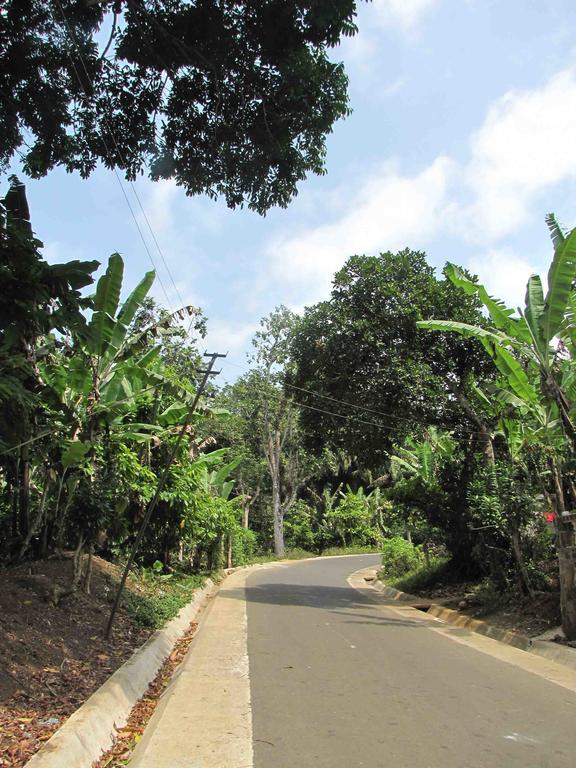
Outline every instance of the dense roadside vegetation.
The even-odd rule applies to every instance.
[[[207,361],[198,348],[208,323],[199,307],[185,306],[172,313],[152,300],[153,271],[128,286],[121,254],[102,254],[102,261],[47,264],[32,223],[24,186],[13,175],[0,209],[0,762],[20,766],[152,631],[174,616],[208,575],[228,566],[347,553],[381,552],[385,580],[411,593],[465,584],[464,603],[515,605],[516,611],[561,615],[565,636],[576,641],[576,574],[573,525],[576,506],[576,349],[576,231],[563,232],[552,215],[547,220],[553,245],[546,289],[538,276],[529,278],[524,308],[515,311],[489,295],[473,275],[450,263],[440,274],[420,251],[351,256],[334,277],[330,296],[298,315],[280,305],[262,319],[249,363],[235,381],[200,384]],[[200,2],[154,0],[81,3],[8,0],[0,21],[0,45],[4,54],[0,108],[0,171],[7,174],[17,154],[27,177],[40,178],[57,166],[88,176],[101,164],[132,180],[146,171],[152,179],[171,179],[190,195],[201,194],[262,213],[290,202],[308,173],[324,174],[325,140],[335,122],[348,113],[347,80],[342,64],[330,60],[330,48],[355,32],[355,0]],[[131,570],[112,636],[102,634],[124,568]]]
[[[560,590],[564,630],[572,638],[576,632],[571,508],[574,504],[573,321],[576,234],[563,234],[552,217],[549,221],[555,251],[545,297],[538,277],[529,279],[526,308],[518,315],[493,298],[470,276],[450,263],[439,278],[422,253],[407,251],[352,257],[335,276],[331,298],[297,316],[281,306],[261,321],[249,370],[230,385],[210,384],[188,424],[186,418],[197,389],[201,357],[180,321],[202,335],[206,322],[197,308],[185,307],[172,316],[146,298],[155,276],[149,272],[131,292],[123,286],[123,259],[114,253],[98,278],[96,263],[47,264],[31,228],[24,189],[14,178],[1,212],[3,293],[0,308],[0,554],[5,567],[73,552],[73,575],[59,599],[78,590],[89,592],[92,554],[122,563],[129,554],[161,476],[169,468],[136,562],[155,577],[194,574],[274,556],[318,554],[334,548],[384,549],[389,559],[430,568],[439,562],[458,579],[488,578],[495,591],[533,597],[537,592]],[[177,444],[178,434],[187,422],[183,440]]]

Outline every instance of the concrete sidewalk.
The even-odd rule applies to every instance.
[[[247,646],[247,627],[245,590],[246,570],[230,575],[208,609],[187,657],[166,691],[129,764],[131,768],[253,768],[252,723]]]

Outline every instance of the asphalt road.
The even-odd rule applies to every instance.
[[[255,571],[246,580],[248,645],[255,768],[516,768],[576,768],[576,694],[511,661],[504,661],[461,641],[463,630],[437,631],[438,622],[378,604],[346,583],[350,572],[379,563],[377,556],[309,561]]]

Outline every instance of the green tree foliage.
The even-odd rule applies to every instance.
[[[58,165],[87,177],[101,160],[106,166],[120,168],[132,179],[149,167],[152,179],[173,178],[190,194],[222,195],[231,208],[244,203],[263,214],[271,205],[286,205],[296,192],[296,184],[310,172],[324,173],[325,138],[335,121],[348,113],[347,80],[342,64],[331,62],[327,51],[344,36],[355,34],[355,0],[290,1],[281,0],[223,1],[153,0],[80,3],[72,0],[8,0],[0,17],[0,47],[3,63],[0,85],[0,161],[5,167],[17,150],[23,154],[25,172],[37,178]]]
[[[339,501],[324,517],[323,524],[330,536],[333,545],[346,547],[355,544],[363,546],[368,545],[376,545],[380,539],[379,531],[373,524],[370,506],[362,490],[356,493],[349,490],[342,495]]]
[[[289,360],[290,344],[297,321],[293,313],[281,305],[261,321],[261,328],[253,338],[255,368],[247,377],[251,381],[253,414],[252,427],[258,436],[261,453],[265,458],[269,476],[274,547],[277,556],[284,556],[284,516],[294,503],[306,479],[312,472],[311,462],[303,450],[298,410],[294,406],[290,397],[284,392],[283,385]]]
[[[393,444],[402,441],[416,423],[450,426],[456,419],[451,389],[464,387],[471,374],[481,375],[485,367],[478,344],[446,335],[420,334],[415,323],[441,311],[460,321],[482,322],[478,302],[458,292],[448,279],[437,279],[422,253],[406,250],[396,254],[386,253],[376,257],[353,256],[334,278],[331,299],[308,309],[295,334],[292,349],[294,372],[288,382],[300,388],[298,399],[306,405],[337,413],[341,418],[311,410],[304,411],[302,418],[312,448],[327,444],[337,450],[343,448],[358,458],[363,466],[373,468],[381,466]],[[355,409],[356,404],[385,415]]]
[[[301,498],[292,507],[284,519],[285,544],[289,548],[300,548],[307,551],[314,551],[318,548],[319,540],[319,534],[317,529],[315,509],[305,502]]]
[[[72,588],[90,589],[90,558],[95,549],[111,556],[123,554],[132,544],[195,393],[197,350],[183,339],[173,322],[186,316],[202,331],[202,319],[194,308],[184,307],[174,318],[146,300],[155,275],[148,273],[123,301],[123,260],[113,253],[92,297],[81,296],[80,289],[89,284],[96,264],[75,262],[51,267],[39,255],[40,242],[33,237],[23,188],[14,181],[3,211],[1,270],[13,294],[2,296],[0,342],[8,363],[0,369],[0,392],[18,388],[19,397],[2,397],[0,412],[5,421],[0,458],[0,560],[11,561],[75,549],[75,574]],[[231,475],[240,463],[224,450],[208,452],[213,442],[199,435],[199,422],[215,417],[207,401],[201,401],[170,471],[142,551],[143,563],[159,562],[167,569],[177,560],[181,568],[212,568],[223,564],[240,524],[239,499],[234,497]],[[249,537],[245,536],[237,551],[251,552]]]
[[[40,432],[51,432],[49,400],[45,399],[45,383],[40,373],[41,362],[48,352],[42,342],[54,329],[61,335],[73,329],[79,332],[86,324],[82,310],[90,306],[90,300],[82,297],[80,290],[92,282],[92,274],[99,263],[75,261],[51,266],[41,256],[42,243],[33,235],[24,185],[12,176],[10,187],[5,199],[0,202],[0,281],[2,288],[0,299],[0,470],[4,472],[5,482],[2,491],[11,514],[0,515],[0,525],[4,522],[13,541],[26,536],[31,524],[30,515],[31,472],[30,447]]]
[[[418,323],[423,330],[452,331],[464,337],[478,339],[494,362],[501,378],[500,399],[509,390],[507,401],[521,405],[538,425],[549,456],[551,501],[556,511],[562,613],[564,631],[568,637],[576,638],[576,569],[574,559],[574,530],[572,517],[567,508],[567,500],[576,505],[573,481],[565,489],[562,476],[562,459],[568,449],[572,454],[576,448],[573,406],[573,372],[575,328],[574,321],[576,262],[576,229],[564,236],[552,215],[547,218],[554,246],[554,254],[548,274],[548,290],[544,296],[541,278],[533,274],[528,281],[524,311],[517,316],[501,302],[489,296],[484,287],[466,276],[455,266],[449,265],[448,274],[453,283],[469,295],[477,295],[488,310],[493,326],[488,328],[451,320],[429,320]],[[518,436],[518,430],[509,430],[510,436]],[[490,497],[500,496],[492,491]]]
[[[424,565],[425,560],[421,550],[412,543],[401,537],[394,537],[384,542],[382,549],[382,559],[384,575],[389,578],[397,578]]]

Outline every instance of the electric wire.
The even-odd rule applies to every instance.
[[[380,430],[391,432],[399,428],[397,424],[387,424],[381,421],[367,420],[348,414],[339,413],[291,399],[289,403],[297,407],[320,413],[353,423],[371,427]],[[56,427],[28,440],[0,452],[0,456],[9,453],[49,435],[58,432],[61,427]],[[286,400],[286,396],[279,391],[274,392],[268,392],[267,396],[278,401]],[[485,435],[485,433],[460,427],[461,432],[473,435]],[[140,391],[138,395],[144,394],[157,388],[157,383]],[[335,402],[348,406],[349,403],[333,398],[329,398]],[[298,388],[317,396],[324,397],[310,390]],[[398,417],[407,422],[414,425],[414,420]],[[557,435],[558,445],[563,445],[562,437]],[[366,409],[376,414],[387,415],[382,412]],[[249,397],[249,401],[256,403],[256,397]],[[118,404],[129,401],[128,397],[125,401],[118,401]],[[241,368],[236,364],[232,364],[235,368]]]
[[[102,140],[119,184],[150,261],[154,269],[170,310],[172,313],[172,308],[168,293],[155,263],[132,206],[129,200],[118,172],[111,160],[111,152],[104,134]],[[137,202],[162,262],[171,282],[177,297],[183,308],[185,304],[168,264],[133,181],[129,180],[130,187]],[[60,1],[56,0],[59,9],[70,39],[75,47],[85,75],[92,88],[93,83],[80,47],[77,41],[73,30]],[[126,160],[120,148],[113,130],[108,125],[108,132],[122,161],[126,166]],[[73,58],[69,56],[74,71],[80,86],[84,89],[83,83]]]
[[[388,418],[395,419],[413,425],[416,420],[371,408],[335,398],[315,391],[284,382],[282,386],[309,394],[322,399],[331,401],[344,406],[355,408],[359,410]],[[321,412],[342,417],[342,415],[316,408],[315,407],[294,401],[293,402],[301,407],[320,411]],[[472,435],[486,435],[480,430],[475,430],[460,426],[459,431]],[[249,373],[256,369],[248,369],[232,362],[227,360],[225,364],[232,366],[246,373]],[[398,428],[398,425],[389,425],[389,429]],[[378,422],[363,422],[366,423],[375,424]]]
[[[342,400],[285,382],[286,387],[293,390],[303,392],[329,401],[365,412],[413,424],[414,420]],[[182,307],[185,305],[137,191],[133,182],[129,182],[151,236]],[[311,410],[338,418],[369,426],[387,430],[395,430],[397,426],[375,421],[370,421],[349,415],[341,414],[293,400],[291,402],[298,407]],[[157,274],[160,284],[170,308],[170,301],[166,290],[125,189],[117,169],[113,169],[147,254]],[[76,49],[88,82],[93,86],[83,55],[60,0],[55,0],[58,6],[68,33]],[[122,162],[126,163],[113,131],[107,128]],[[0,453],[2,455],[45,436],[52,432],[46,432],[26,442]],[[72,66],[80,86],[85,88],[73,58],[69,55]],[[466,433],[477,435],[485,434],[478,430],[462,429]],[[242,370],[246,373],[250,371],[228,360],[227,364]],[[112,154],[103,134],[102,139],[109,157]],[[187,333],[189,333],[193,319],[191,318]],[[165,63],[161,62],[167,71],[169,70]],[[283,396],[278,393],[279,398]]]

